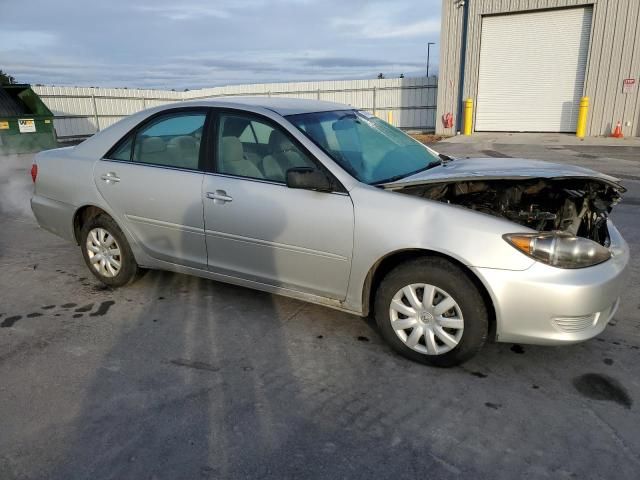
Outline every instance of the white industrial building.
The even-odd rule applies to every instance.
[[[443,0],[440,63],[436,126],[436,133],[451,135],[462,129],[462,102],[469,97],[474,103],[473,131],[540,132],[575,132],[579,102],[584,95],[590,99],[586,135],[609,135],[620,120],[624,136],[640,136],[640,99],[638,84],[640,80],[640,0]],[[453,125],[447,128],[446,118],[453,117]]]

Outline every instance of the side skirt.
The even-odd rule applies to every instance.
[[[216,273],[209,271],[175,264],[154,259],[154,266],[144,266],[144,268],[163,270],[195,276],[221,282],[279,295],[300,300],[314,304],[327,307],[347,313],[359,316],[362,316],[362,312],[347,307],[344,302],[329,298],[302,292],[288,288],[276,286],[233,276]]]

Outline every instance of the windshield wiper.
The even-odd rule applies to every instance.
[[[455,158],[451,156],[441,153],[438,154],[438,155],[441,160],[445,163],[455,160]]]

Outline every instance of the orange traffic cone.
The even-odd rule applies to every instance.
[[[621,127],[621,123],[622,122],[618,121],[613,133],[612,133],[611,137],[618,138],[623,138],[623,135]]]

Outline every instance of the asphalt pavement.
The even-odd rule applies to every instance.
[[[458,368],[438,369],[415,364],[393,353],[383,342],[372,321],[303,302],[179,274],[152,271],[130,287],[114,290],[101,286],[86,269],[79,248],[39,229],[28,209],[30,156],[0,158],[0,480],[20,479],[383,478],[637,478],[640,467],[640,151],[600,145],[520,144],[489,141],[474,143],[440,143],[435,147],[446,153],[462,156],[526,157],[581,164],[621,177],[629,192],[612,217],[633,250],[629,281],[613,323],[596,339],[566,348],[489,343],[476,358]]]

